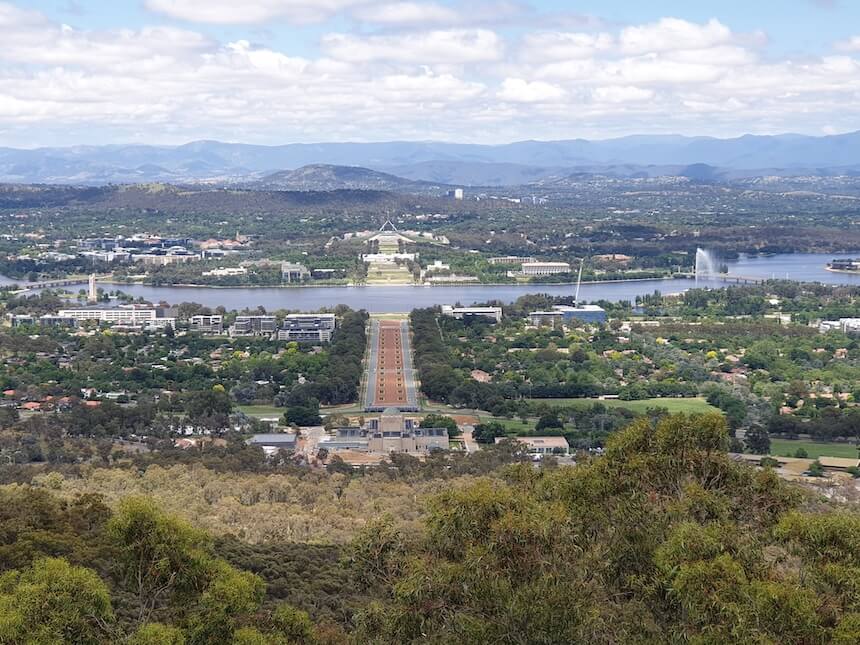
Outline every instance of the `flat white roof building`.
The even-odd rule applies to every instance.
[[[548,436],[546,437],[515,437],[514,440],[525,446],[530,454],[548,455],[555,454],[569,454],[569,445],[566,439],[561,436]],[[498,443],[504,440],[504,437],[497,437],[494,442]]]
[[[496,322],[500,322],[502,317],[502,307],[455,307],[448,305],[443,305],[441,309],[443,315],[450,316],[461,320],[465,318],[476,317],[483,317],[492,319]]]
[[[157,308],[138,305],[125,305],[115,308],[91,308],[63,309],[58,312],[58,316],[78,320],[97,320],[103,322],[110,322],[130,324],[141,323],[155,320],[158,316]]]
[[[502,256],[498,257],[492,257],[487,260],[492,265],[511,265],[529,263],[535,263],[536,259],[534,257],[526,256]]]
[[[122,305],[116,308],[93,308],[65,309],[58,312],[56,318],[77,321],[96,321],[124,327],[130,327],[148,329],[162,329],[168,326],[176,327],[176,318],[159,315],[163,312],[154,306],[136,305]]]
[[[597,305],[582,305],[578,306],[560,305],[554,305],[550,311],[537,311],[529,314],[529,319],[531,324],[537,326],[543,324],[553,323],[558,320],[568,322],[574,320],[578,320],[583,322],[600,323],[606,321],[607,317],[605,310]]]
[[[522,264],[522,275],[550,275],[564,273],[569,273],[571,270],[570,264],[565,262],[528,262]]]

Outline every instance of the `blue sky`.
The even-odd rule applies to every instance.
[[[0,145],[23,147],[93,143],[146,142],[172,144],[203,138],[268,143],[350,140],[430,139],[494,143],[521,139],[606,138],[635,133],[676,133],[724,137],[792,131],[818,135],[860,130],[860,3],[853,0],[678,1],[570,0],[475,0],[468,2],[405,0],[0,0]]]

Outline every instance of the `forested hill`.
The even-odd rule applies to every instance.
[[[305,191],[227,189],[199,187],[186,187],[163,184],[150,184],[123,186],[85,187],[3,184],[0,188],[0,209],[59,207],[98,209],[170,210],[178,213],[187,212],[270,212],[293,207],[382,205],[399,203],[400,197],[380,190],[353,189]]]
[[[222,473],[197,467],[102,468],[37,475],[31,483],[0,486],[0,643],[327,645],[450,643],[550,644],[577,643],[784,643],[792,645],[847,645],[860,642],[860,518],[856,506],[820,499],[771,471],[736,463],[726,451],[728,431],[720,415],[681,416],[641,419],[609,439],[604,456],[582,459],[576,467],[556,466],[550,458],[538,469],[510,442],[469,455],[436,455],[424,461],[397,454],[377,472],[360,472],[333,460],[328,473],[241,472],[241,460],[220,461]],[[244,531],[214,539],[196,525],[210,518],[181,505],[188,497],[223,508],[224,515],[250,527],[253,516],[277,523],[279,529],[257,544],[244,543]],[[341,510],[357,525],[349,545],[309,546],[294,542],[308,523],[347,529]],[[213,465],[226,450],[212,447]],[[169,503],[185,520],[161,510]]]
[[[265,177],[258,181],[247,185],[253,188],[271,190],[312,191],[349,190],[371,190],[407,193],[422,193],[439,194],[448,188],[443,184],[421,181],[413,181],[390,174],[359,167],[326,165],[308,165],[295,170],[285,170]]]

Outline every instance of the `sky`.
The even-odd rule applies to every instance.
[[[860,130],[860,2],[854,0],[470,0],[21,0],[0,2],[0,146],[25,148],[95,144],[178,144],[203,139],[275,145],[299,142],[419,140],[499,144],[516,140],[603,139],[634,134],[677,134],[725,137],[793,132],[818,136]]]

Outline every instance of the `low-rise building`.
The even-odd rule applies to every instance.
[[[546,437],[517,437],[513,440],[523,445],[530,454],[543,456],[548,455],[565,455],[569,453],[569,445],[566,439],[561,436],[550,436]],[[497,437],[495,440],[496,443],[503,441],[505,437]]]
[[[448,305],[443,305],[441,309],[443,315],[453,317],[461,320],[475,317],[492,319],[496,322],[500,322],[502,317],[502,307],[456,307]]]
[[[385,410],[379,418],[370,419],[364,428],[358,427],[347,427],[338,429],[335,435],[329,435],[322,438],[317,445],[320,449],[324,448],[330,452],[346,451],[379,455],[388,455],[394,453],[405,453],[417,456],[424,456],[435,450],[446,450],[449,446],[448,431],[444,428],[420,428],[414,419],[406,418],[395,408]]]
[[[293,452],[295,449],[297,441],[297,435],[294,433],[268,433],[264,434],[254,434],[248,441],[249,445],[262,447],[264,451],[267,455],[272,455],[282,450]]]
[[[838,320],[827,320],[819,322],[819,331],[822,333],[826,333],[830,331],[840,331],[847,334],[860,334],[860,318],[842,318]]]
[[[525,256],[503,256],[499,257],[492,257],[487,260],[492,265],[514,265],[531,264],[536,262],[535,257]]]
[[[220,267],[212,270],[202,272],[202,275],[208,277],[219,277],[242,276],[247,275],[248,271],[245,267]]]
[[[40,326],[51,327],[75,327],[79,324],[75,318],[57,315],[46,314],[39,318],[39,322]]]
[[[324,448],[330,452],[342,451],[344,450],[364,452],[368,451],[369,446],[368,431],[360,427],[345,427],[335,430],[336,434],[323,436],[319,441],[317,445],[318,448]]]
[[[11,327],[29,326],[35,324],[35,320],[34,316],[27,314],[6,314],[6,320]]]
[[[164,317],[163,310],[150,305],[131,304],[110,308],[98,308],[94,307],[70,309],[63,309],[58,312],[57,317],[78,321],[95,321],[131,327],[154,328],[162,328],[169,325],[175,327],[175,318]]]
[[[362,261],[369,263],[374,263],[395,264],[398,260],[403,261],[416,261],[420,255],[416,253],[374,253],[370,254],[362,254],[361,257]]]
[[[302,342],[316,342],[325,343],[330,342],[336,325],[336,319],[334,314],[289,314],[285,318],[281,327],[278,331],[278,340]]]
[[[530,323],[535,326],[550,324],[555,324],[556,322],[569,323],[575,320],[582,322],[595,323],[604,323],[607,319],[606,311],[602,308],[596,305],[582,305],[578,306],[560,305],[555,305],[548,311],[542,311],[532,312],[529,316]]]
[[[386,409],[378,419],[372,419],[368,425],[369,451],[380,453],[392,453],[396,452],[426,454],[433,450],[448,449],[449,445],[448,431],[444,428],[421,428],[416,425],[413,419],[408,419],[394,409]]]
[[[566,262],[527,262],[522,264],[521,274],[528,276],[539,276],[561,274],[566,273],[570,273],[571,269],[570,264]]]
[[[328,268],[316,268],[311,270],[311,276],[312,278],[321,280],[343,278],[346,272],[342,269]]]
[[[130,258],[135,262],[141,263],[145,266],[167,266],[173,264],[178,264],[196,261],[201,259],[201,255],[188,252],[181,253],[179,252],[159,254],[152,253],[134,254]]]
[[[242,315],[236,317],[234,324],[230,329],[230,336],[268,335],[272,335],[276,333],[277,329],[277,324],[275,316],[271,315]]]
[[[129,261],[132,257],[130,252],[122,250],[111,250],[109,251],[81,251],[79,255],[90,259],[95,262],[104,262],[108,263]]]
[[[311,275],[309,270],[305,265],[298,263],[283,262],[281,265],[282,279],[288,283],[301,282],[307,280]]]
[[[194,315],[189,319],[190,329],[193,331],[204,333],[219,334],[223,333],[223,315]]]

